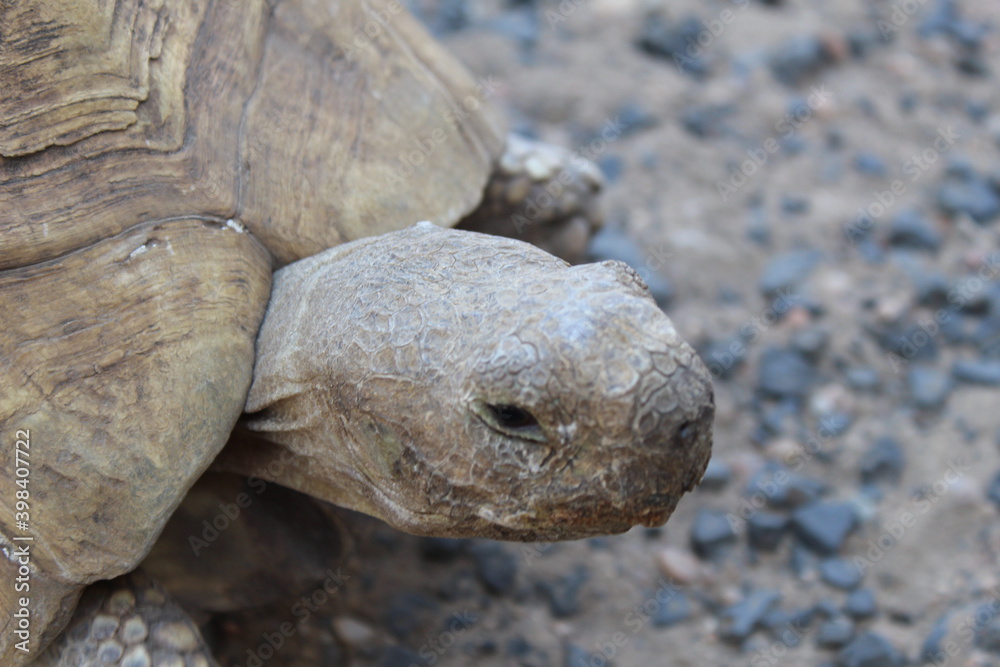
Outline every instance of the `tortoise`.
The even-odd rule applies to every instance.
[[[665,523],[681,495],[699,481],[709,457],[714,404],[709,373],[650,297],[640,275],[619,261],[574,266],[541,248],[576,259],[598,220],[591,203],[599,185],[593,166],[573,153],[507,136],[488,99],[496,83],[472,78],[394,0],[284,1],[171,0],[67,3],[29,0],[0,7],[0,305],[7,318],[0,335],[0,426],[9,465],[0,479],[0,568],[5,585],[0,590],[0,663],[211,664],[212,658],[189,618],[138,567],[196,480],[211,467],[256,476],[422,535],[523,540],[579,538]],[[517,207],[544,192],[552,203],[525,225]],[[110,579],[115,586],[72,617],[85,588]],[[237,423],[253,437],[229,439]]]

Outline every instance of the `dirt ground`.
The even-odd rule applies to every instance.
[[[1000,241],[988,191],[1000,182],[1000,7],[992,0],[949,3],[927,0],[884,2],[796,0],[764,2],[602,0],[414,2],[442,40],[476,74],[500,82],[492,101],[508,115],[512,128],[581,151],[599,163],[609,177],[604,199],[608,228],[635,242],[641,270],[660,274],[673,289],[666,312],[714,370],[717,405],[714,461],[722,464],[716,485],[688,495],[665,528],[554,546],[423,541],[358,518],[355,544],[331,567],[349,576],[306,619],[292,612],[294,598],[258,615],[216,620],[216,637],[229,665],[526,666],[878,665],[905,664],[1000,665],[1000,502],[987,494],[1000,470],[1000,389],[987,378],[973,384],[952,366],[963,361],[986,372],[1000,361]],[[823,498],[853,507],[858,524],[836,552],[863,575],[859,586],[874,593],[875,615],[844,611],[848,592],[824,581],[822,556],[787,533],[773,553],[749,546],[745,520],[761,511],[784,518],[795,508],[759,508],[759,473],[769,461],[826,486]],[[761,359],[774,349],[806,351],[811,379],[804,390],[772,391]],[[860,470],[873,443],[888,435],[902,446],[899,479],[862,484]],[[736,535],[700,560],[691,549],[692,526],[705,509],[731,518]],[[280,620],[296,621],[292,651],[272,647]],[[946,311],[977,332],[974,340],[933,324]],[[867,632],[892,645],[892,651],[842,647]],[[765,600],[766,613],[753,614],[745,600]],[[899,330],[905,339],[894,347],[881,334]],[[791,270],[804,255],[811,270]],[[682,47],[665,56],[671,38]]]

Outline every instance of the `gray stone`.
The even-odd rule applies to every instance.
[[[836,616],[822,622],[817,628],[816,642],[819,647],[830,649],[835,649],[843,647],[854,637],[855,631],[854,623],[849,619],[843,616]]]
[[[901,667],[904,663],[904,657],[885,638],[875,632],[868,632],[858,636],[852,641],[838,654],[837,663],[838,667]]]
[[[718,556],[725,548],[736,540],[736,535],[725,512],[703,508],[697,514],[691,528],[690,539],[691,548],[701,559],[709,559]]]
[[[844,542],[857,525],[857,517],[853,506],[844,502],[819,501],[809,504],[795,511],[792,516],[791,526],[800,541],[811,550],[822,555],[834,555],[840,550]]]
[[[759,390],[766,395],[780,398],[785,397],[791,397],[802,398],[809,392],[816,379],[815,369],[801,353],[795,350],[776,348],[771,348],[763,352],[760,361],[758,383]]]
[[[865,484],[873,484],[883,482],[894,484],[898,483],[903,471],[905,461],[902,446],[894,439],[890,437],[882,437],[875,440],[862,457],[859,465],[861,481]]]
[[[981,359],[977,360],[957,360],[952,367],[952,375],[957,381],[987,386],[1000,386],[1000,360]]]
[[[738,603],[727,608],[721,614],[722,627],[720,635],[724,641],[739,644],[748,637],[754,631],[770,609],[779,601],[781,596],[778,591],[770,590],[758,590],[751,593]]]
[[[820,575],[824,582],[831,586],[845,590],[851,590],[857,587],[861,582],[863,578],[863,573],[847,558],[830,558],[821,562],[820,567]]]
[[[913,366],[907,374],[907,380],[912,401],[915,406],[921,409],[933,410],[942,407],[947,400],[953,388],[953,381],[949,374],[928,366]]]

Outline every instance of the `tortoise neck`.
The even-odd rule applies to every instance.
[[[344,479],[329,479],[330,472],[326,471],[323,476],[318,477],[309,458],[294,452],[287,446],[261,436],[238,424],[224,448],[211,465],[211,469],[275,483],[346,508],[372,514],[375,508],[365,506],[365,502],[358,494],[347,491],[354,486],[346,474]]]

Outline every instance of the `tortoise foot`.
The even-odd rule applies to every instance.
[[[112,580],[96,584],[87,589],[68,627],[40,660],[40,664],[62,667],[100,665],[123,667],[207,667],[217,665],[196,626],[188,616],[152,579],[137,571]]]
[[[572,263],[583,262],[588,241],[603,221],[596,200],[604,179],[596,165],[580,155],[562,148],[509,133],[505,151],[495,167],[479,207],[459,224],[458,228],[513,238],[529,242]]]

